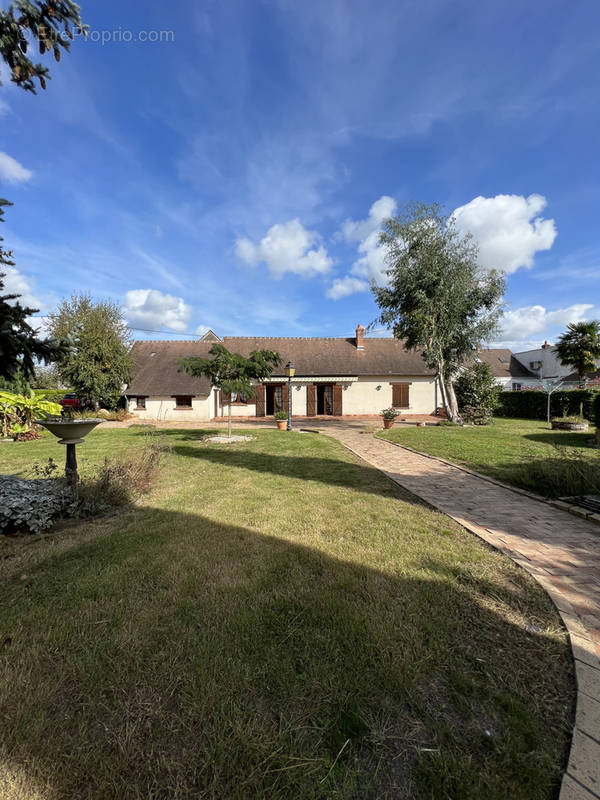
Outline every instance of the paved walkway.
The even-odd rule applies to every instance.
[[[448,515],[520,564],[543,586],[556,605],[569,632],[575,662],[578,690],[576,721],[568,766],[563,781],[560,800],[600,800],[600,528],[544,503],[494,484],[455,467],[387,442],[361,430],[365,425],[330,424],[319,428],[399,484]]]

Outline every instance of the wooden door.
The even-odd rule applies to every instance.
[[[333,416],[342,416],[343,412],[342,409],[342,385],[333,385]]]
[[[314,384],[306,386],[307,408],[306,413],[308,417],[312,417],[316,416],[316,387]]]
[[[256,413],[255,411],[257,417],[265,417],[265,388],[264,383],[255,387],[256,409]]]

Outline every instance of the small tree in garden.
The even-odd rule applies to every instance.
[[[502,312],[501,301],[505,286],[504,275],[494,270],[483,270],[478,263],[478,251],[470,235],[464,236],[457,231],[453,218],[445,216],[438,205],[415,204],[408,207],[402,215],[386,220],[379,244],[384,248],[388,280],[388,286],[371,286],[381,313],[377,322],[392,329],[395,337],[404,340],[407,349],[420,350],[426,366],[435,370],[446,412],[452,422],[461,422],[454,390],[454,380],[464,362],[474,356],[481,346],[495,331]]]
[[[486,362],[478,361],[460,373],[454,384],[459,409],[465,421],[483,425],[488,424],[498,404],[498,398],[500,387],[496,384],[491,368]]]
[[[587,372],[596,371],[596,360],[600,358],[600,321],[569,323],[565,333],[560,336],[555,347],[556,354],[562,363],[572,367],[577,371],[580,382],[585,382]]]
[[[275,366],[281,365],[281,357],[277,352],[266,350],[253,351],[248,358],[229,351],[221,343],[214,343],[209,351],[211,358],[189,357],[180,360],[180,369],[193,377],[208,377],[211,381],[212,386],[220,390],[229,396],[228,411],[228,436],[231,437],[231,396],[239,394],[249,397],[254,396],[254,388],[251,381],[262,381],[270,377]]]

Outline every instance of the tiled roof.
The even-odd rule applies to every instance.
[[[498,349],[484,349],[479,352],[478,357],[481,361],[489,364],[495,377],[516,378],[534,378],[536,376],[526,368],[513,356],[512,352],[508,349],[496,348]]]
[[[392,338],[364,338],[364,350],[357,349],[354,338],[296,338],[274,337],[224,337],[223,342],[228,349],[247,357],[253,350],[266,349],[278,351],[282,358],[282,365],[274,370],[273,375],[284,375],[284,366],[290,360],[296,368],[296,375],[309,377],[325,375],[348,376],[388,375],[419,376],[429,376],[435,373],[425,367],[419,353],[405,350],[401,342]]]
[[[132,348],[133,365],[132,378],[126,393],[133,396],[152,396],[193,395],[208,396],[211,388],[210,381],[206,378],[194,378],[183,372],[178,372],[178,361],[185,356],[196,356],[207,357],[212,343],[197,341],[136,341]]]

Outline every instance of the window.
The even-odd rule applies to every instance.
[[[241,393],[231,393],[231,404],[247,404],[248,400],[247,396]]]
[[[409,399],[410,383],[392,383],[392,406],[395,408],[409,408]]]
[[[134,399],[136,399],[136,410],[145,410],[146,408],[146,397],[144,396],[138,396]]]
[[[522,384],[520,383],[514,383],[513,381],[512,386],[512,390],[515,391],[521,391],[522,389]]]
[[[192,396],[175,396],[176,408],[187,409],[192,408]]]

